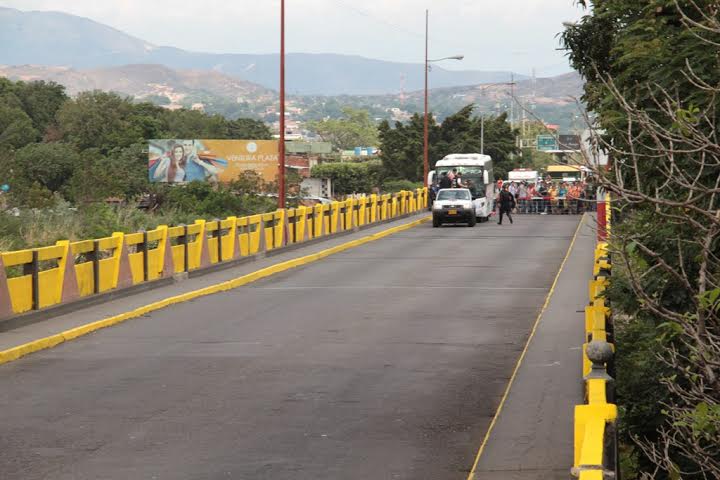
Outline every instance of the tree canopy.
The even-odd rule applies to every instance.
[[[341,118],[308,122],[307,128],[316,133],[325,141],[332,143],[333,147],[340,150],[345,150],[352,149],[356,147],[363,147],[376,146],[378,141],[378,131],[377,126],[366,110],[358,110],[348,107],[343,107]]]
[[[0,173],[0,183],[9,183],[11,203],[20,206],[45,206],[59,197],[72,202],[85,202],[114,197],[130,199],[153,189],[147,179],[147,140],[155,138],[271,139],[271,132],[263,122],[249,119],[228,120],[223,117],[190,110],[170,111],[148,103],[138,103],[114,93],[96,91],[80,93],[76,98],[68,98],[62,86],[45,82],[14,82],[0,78]]]
[[[393,129],[387,121],[382,121],[379,127],[380,147],[387,177],[416,181],[422,180],[423,166],[423,140],[424,124],[422,115],[415,113],[408,123],[396,122]],[[442,125],[437,124],[431,114],[429,120],[429,160],[432,169],[436,161],[451,153],[480,153],[481,149],[482,118],[473,115],[475,106],[471,104],[466,106],[456,113],[446,118]],[[515,143],[515,133],[508,124],[506,114],[484,118],[484,153],[493,157],[495,175],[503,179],[508,171],[515,167],[510,156],[518,152]]]
[[[720,3],[716,0],[582,0],[589,12],[579,23],[568,27],[561,36],[572,64],[586,79],[584,100],[596,116],[597,140],[611,155],[611,171],[596,171],[602,186],[613,192],[617,204],[614,212],[619,221],[613,228],[613,254],[622,268],[613,273],[612,288],[606,293],[616,317],[618,402],[622,410],[621,429],[623,464],[633,466],[622,473],[624,478],[687,479],[719,478],[720,474],[720,424],[718,359],[720,355],[720,216],[718,208],[718,184],[720,177],[720,146],[718,142],[720,95],[718,46],[720,42]]]

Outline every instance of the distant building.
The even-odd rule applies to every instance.
[[[396,107],[395,107],[388,110],[392,117],[392,120],[402,122],[407,121],[411,119],[412,115],[408,112]]]
[[[352,150],[343,150],[341,153],[341,160],[356,160],[363,159],[365,160],[376,157],[379,153],[379,150],[375,147],[356,147]]]
[[[286,144],[286,167],[296,170],[302,177],[306,178],[310,177],[310,174],[313,167],[325,160],[326,156],[332,154],[332,145],[327,142],[314,142],[288,141]]]

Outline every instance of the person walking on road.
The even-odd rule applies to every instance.
[[[499,219],[498,224],[502,226],[503,215],[506,214],[511,224],[513,223],[511,212],[515,207],[515,196],[509,192],[506,183],[502,188],[502,189],[498,197],[499,213]]]

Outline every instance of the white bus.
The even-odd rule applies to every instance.
[[[518,168],[508,172],[508,181],[513,182],[519,183],[523,181],[527,182],[529,184],[536,184],[540,178],[538,171],[527,169]]]
[[[451,154],[438,161],[435,165],[435,169],[429,173],[428,184],[432,185],[437,177],[438,181],[443,173],[448,173],[455,169],[462,174],[463,183],[471,192],[478,221],[487,221],[493,211],[495,195],[495,186],[493,172],[492,160],[490,156],[478,154]]]

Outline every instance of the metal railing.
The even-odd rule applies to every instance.
[[[620,475],[618,458],[617,433],[618,410],[615,401],[614,380],[611,375],[614,371],[614,334],[612,322],[611,309],[604,295],[610,281],[612,265],[607,242],[599,242],[595,250],[594,257],[593,279],[589,283],[589,304],[585,309],[585,335],[582,362],[585,391],[585,404],[575,406],[574,419],[574,462],[571,470],[572,476],[584,480],[619,479]]]
[[[582,198],[560,197],[555,198],[549,197],[533,197],[529,198],[516,199],[516,211],[513,213],[522,214],[582,214],[586,212],[592,212],[596,210],[596,201]]]
[[[55,246],[0,253],[0,319],[76,300],[81,298],[173,276],[178,273],[189,272],[338,233],[348,231],[424,210],[428,201],[427,188],[393,194],[375,195],[310,207],[301,207],[264,214],[207,221],[197,219],[194,224],[169,227],[162,225],[152,230],[128,234],[116,232],[111,237],[74,242],[60,241]]]

